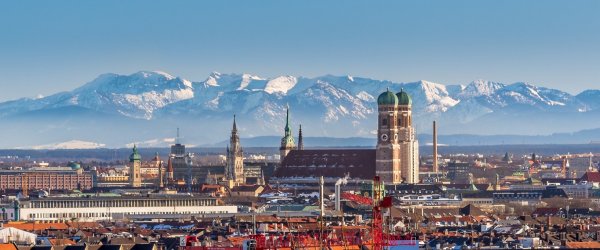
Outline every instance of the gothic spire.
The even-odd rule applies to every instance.
[[[290,127],[289,116],[289,105],[287,105],[286,114],[286,118],[285,133],[281,140],[280,155],[281,159],[285,158],[285,156],[289,151],[294,149],[296,148],[295,143],[295,141]]]
[[[159,160],[158,163],[158,172],[159,184],[159,188],[163,188],[164,187],[163,172],[163,165],[162,161]],[[158,159],[158,153],[157,151],[156,156]]]
[[[174,171],[172,161],[172,157],[169,157],[168,160],[167,172],[173,173]]]
[[[236,116],[234,113],[233,122],[233,127],[232,132],[237,132],[236,120]]]
[[[301,123],[299,127],[298,144],[298,148],[299,150],[303,150],[304,148],[303,143],[303,139],[302,132]]]
[[[286,112],[286,124],[285,129],[286,135],[289,131],[290,133],[289,120],[289,105],[287,105]]]

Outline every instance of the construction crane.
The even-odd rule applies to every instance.
[[[385,197],[384,185],[379,176],[375,176],[373,180],[372,197],[372,224],[371,228],[372,240],[372,250],[380,250],[389,245],[388,237],[390,232],[384,232],[384,228],[383,209],[391,206],[391,197]]]

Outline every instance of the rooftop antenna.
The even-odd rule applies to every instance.
[[[179,144],[180,142],[180,130],[178,126],[177,130],[176,139],[176,144]]]

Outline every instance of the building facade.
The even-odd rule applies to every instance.
[[[0,190],[21,190],[25,189],[30,190],[73,190],[77,189],[82,190],[87,190],[92,188],[94,184],[92,175],[88,172],[68,171],[70,170],[60,171],[52,171],[44,172],[21,170],[3,170],[0,176]]]
[[[171,145],[171,151],[170,158],[172,166],[173,172],[173,179],[180,179],[185,180],[187,179],[188,169],[186,158],[186,149],[185,145],[179,143],[175,143],[177,144]]]
[[[447,170],[447,177],[452,183],[457,184],[469,184],[470,163],[466,162],[453,161],[448,163]]]
[[[57,197],[37,198],[20,202],[16,202],[13,206],[6,209],[7,214],[10,220],[21,220],[48,221],[69,220],[76,219],[80,221],[93,221],[123,219],[133,215],[146,215],[150,216],[172,214],[170,215],[236,213],[237,211],[237,206],[229,206],[219,205],[219,200],[214,198],[185,195],[165,195],[161,196],[130,196],[108,197],[94,197],[91,199],[87,197]]]

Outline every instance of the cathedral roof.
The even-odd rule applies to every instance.
[[[375,175],[375,149],[327,149],[325,150],[292,150],[284,159],[280,168],[279,167],[273,176],[280,177],[316,177],[320,176],[329,177],[337,177],[341,178],[348,174],[351,178],[372,179]]]
[[[411,97],[409,96],[407,92],[405,92],[402,88],[401,91],[396,94],[396,97],[397,95],[399,105],[411,105],[412,103]]]
[[[398,99],[396,95],[388,89],[388,90],[379,95],[378,99],[377,100],[378,105],[398,105]]]

